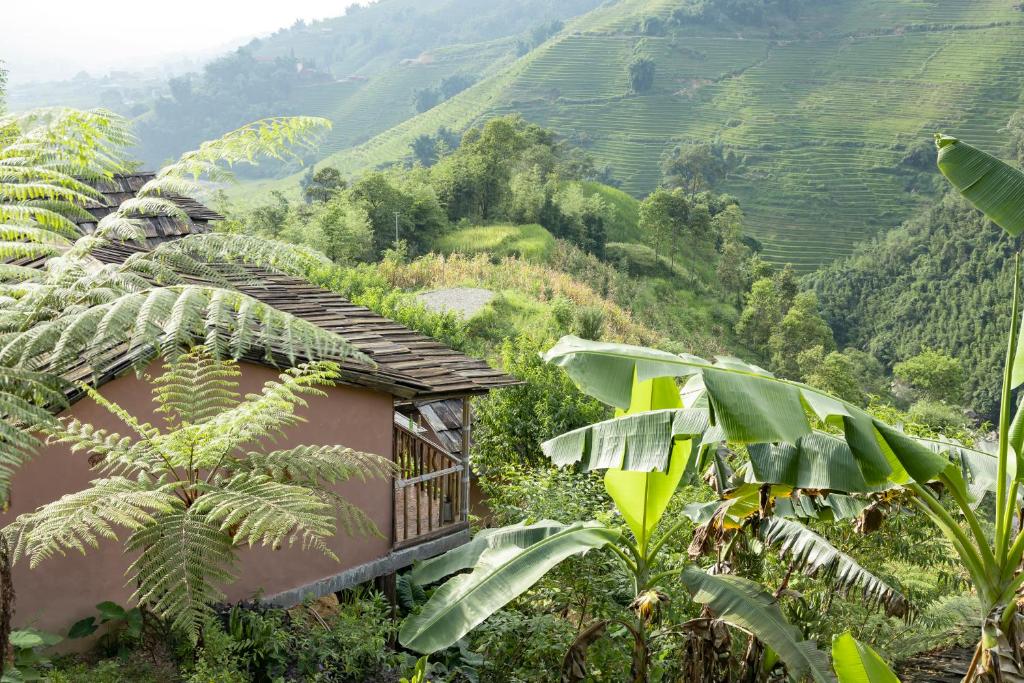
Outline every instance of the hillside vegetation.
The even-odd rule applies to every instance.
[[[367,6],[349,6],[346,15],[308,23],[301,22],[250,43],[208,64],[201,72],[170,79],[168,93],[155,99],[144,113],[129,108],[139,121],[140,157],[154,166],[210,137],[220,135],[254,118],[292,114],[325,116],[335,123],[321,148],[325,154],[355,146],[417,114],[416,92],[437,90],[450,77],[442,98],[496,72],[561,26],[559,21],[598,6],[598,0],[526,0],[522,2],[485,4],[469,0],[380,0]],[[283,169],[272,163],[256,172],[266,175]]]
[[[1006,0],[942,0],[926,3],[907,0],[843,0],[815,3],[789,3],[800,8],[789,16],[777,11],[766,18],[709,14],[695,16],[693,4],[679,0],[619,0],[569,22],[559,35],[465,92],[351,150],[331,155],[327,162],[349,172],[405,158],[413,138],[445,126],[458,131],[495,114],[519,112],[585,147],[631,194],[642,195],[659,183],[661,158],[678,144],[720,140],[730,165],[715,189],[736,195],[745,209],[749,230],[765,244],[764,256],[774,262],[793,262],[802,272],[851,252],[858,241],[897,225],[934,194],[934,180],[920,173],[930,167],[930,156],[921,152],[936,128],[998,152],[998,131],[1017,108],[1017,95],[1024,84],[1024,15]],[[655,66],[654,85],[645,93],[632,93],[626,67],[637,57],[651,58]]]
[[[982,416],[991,418],[996,413],[999,397],[996,380],[1004,358],[1005,317],[1009,314],[1012,288],[1011,268],[1014,246],[1003,233],[957,195],[950,195],[876,241],[861,246],[854,254],[811,276],[810,283],[819,296],[824,317],[831,323],[838,343],[869,351],[889,366],[930,347],[958,358],[965,368],[967,389],[966,403]]]

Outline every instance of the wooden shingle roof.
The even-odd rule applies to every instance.
[[[190,220],[186,223],[164,216],[149,216],[136,218],[145,232],[147,246],[154,247],[161,242],[188,234],[206,232],[210,230],[209,221],[223,220],[223,216],[202,204],[190,198],[174,196],[168,198],[184,210]],[[84,208],[93,216],[93,220],[81,219],[76,220],[79,230],[84,234],[90,234],[95,231],[98,221],[115,211],[127,199],[134,198],[143,185],[155,177],[153,173],[120,174],[94,185],[103,195],[103,200],[90,202]]]

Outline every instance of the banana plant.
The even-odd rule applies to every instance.
[[[633,640],[630,681],[647,683],[650,669],[649,643],[668,581],[679,581],[694,601],[707,607],[720,620],[757,637],[776,653],[794,679],[810,678],[817,682],[835,681],[827,655],[801,636],[798,629],[787,623],[773,596],[756,583],[736,576],[710,574],[696,565],[668,566],[664,551],[667,542],[681,534],[688,520],[680,519],[662,528],[665,513],[683,478],[709,456],[718,439],[710,430],[706,409],[685,409],[674,379],[663,377],[636,378],[635,374],[627,381],[619,419],[661,424],[669,414],[676,429],[654,429],[657,449],[625,437],[626,432],[605,435],[586,469],[605,471],[604,485],[625,525],[625,530],[589,520],[566,524],[549,520],[482,531],[471,542],[444,555],[416,565],[411,578],[423,586],[465,570],[436,589],[421,611],[409,617],[400,628],[399,641],[406,647],[427,654],[449,647],[479,624],[535,584],[542,576],[567,558],[591,551],[610,552],[632,584],[635,600],[619,619],[598,621],[583,629],[564,660],[563,681],[580,681],[586,676],[586,647],[600,637],[611,624],[623,627]],[[659,449],[665,450],[661,460],[648,457]]]
[[[729,357],[713,361],[633,346],[591,342],[567,336],[546,354],[547,360],[563,367],[583,391],[613,405],[628,405],[630,377],[646,380],[671,377],[684,380],[683,395],[708,407],[710,433],[732,443],[747,444],[753,478],[760,483],[851,493],[869,493],[897,487],[909,494],[908,501],[942,532],[970,575],[981,607],[981,635],[965,681],[1024,681],[1024,620],[1016,600],[1023,585],[1024,529],[1014,522],[1022,512],[1022,480],[1024,476],[1024,408],[1015,408],[1015,393],[1024,382],[1024,347],[1021,343],[1020,251],[1015,258],[997,444],[993,453],[952,443],[911,438],[852,404],[802,384],[773,377],[769,372]],[[950,136],[936,135],[939,169],[962,195],[1013,238],[1024,231],[1024,172]],[[671,458],[665,442],[688,432],[686,410],[671,409],[628,415],[568,433],[546,444],[546,451],[557,464],[578,463],[585,468],[602,462],[602,444],[611,437],[636,446],[630,460],[665,471]],[[988,492],[995,493],[991,534],[978,502]],[[936,487],[947,494],[955,507],[954,515],[939,500]]]
[[[1024,406],[1015,408],[1015,392],[1024,382],[1024,347],[1020,343],[1021,252],[1018,246],[1014,266],[1012,302],[1001,394],[998,449],[996,455],[994,532],[991,540],[980,528],[974,510],[962,504],[960,511],[973,533],[958,550],[965,561],[980,563],[985,573],[974,579],[983,614],[982,634],[966,680],[1024,681],[1024,622],[1017,600],[1024,578],[1021,566],[1024,553],[1024,530],[1014,521],[1022,512],[1020,499],[1024,452]],[[1024,173],[992,156],[950,136],[935,134],[939,170],[967,200],[1014,238],[1024,231]],[[962,480],[955,480],[951,488],[957,497],[965,497]]]

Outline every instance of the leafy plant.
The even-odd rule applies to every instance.
[[[41,650],[52,646],[64,640],[58,635],[30,628],[11,631],[9,642],[13,652],[13,658],[5,668],[0,683],[21,683],[25,681],[38,681],[45,680],[47,671],[52,667],[50,658],[42,654]]]
[[[80,236],[75,219],[93,218],[84,207],[102,197],[93,185],[129,169],[125,154],[133,139],[124,120],[108,112],[52,109],[0,117],[0,164],[5,169],[0,194],[0,332],[0,489],[37,443],[25,426],[51,422],[49,409],[63,405],[68,388],[59,378],[70,366],[94,364],[115,345],[128,344],[140,365],[158,353],[206,339],[214,354],[237,357],[247,349],[280,350],[292,360],[315,351],[320,357],[344,357],[353,351],[340,337],[240,294],[210,261],[259,263],[263,266],[299,275],[327,262],[312,252],[263,239],[213,234],[191,235],[127,259],[123,264],[105,265],[93,257],[94,250],[113,241],[146,239],[139,216],[164,216],[172,220],[188,221],[184,211],[168,197],[193,194],[199,175],[225,179],[231,172],[219,164],[254,162],[258,156],[285,157],[291,145],[306,146],[315,140],[325,121],[307,118],[269,119],[245,126],[186,154],[99,222],[94,235]],[[188,284],[186,278],[197,274],[227,289]],[[46,269],[24,263],[47,258]]]
[[[809,488],[867,492],[887,487],[902,487],[911,494],[910,502],[943,532],[972,579],[984,615],[982,636],[966,680],[981,680],[994,676],[1024,678],[1019,643],[1024,632],[1014,597],[1024,581],[1018,570],[1024,550],[1024,531],[1012,531],[1020,494],[1018,459],[1024,448],[1024,411],[1013,417],[1013,391],[1024,382],[1024,346],[1018,345],[1020,308],[1020,258],[1018,254],[1002,392],[997,453],[968,449],[956,443],[914,440],[853,405],[800,384],[777,379],[758,368],[725,358],[713,364],[691,356],[674,356],[660,351],[565,338],[547,357],[564,367],[583,390],[618,406],[628,405],[631,378],[687,377],[684,393],[705,403],[726,440],[748,444],[752,476],[759,482]],[[952,138],[937,136],[940,169],[966,197],[1013,236],[1024,230],[1024,173]],[[612,434],[637,448],[631,462],[664,470],[669,466],[670,440],[689,432],[683,410],[630,416],[562,436],[549,450],[556,462],[581,462],[588,467],[603,456],[601,445]],[[995,530],[990,539],[975,508],[981,494],[995,489]],[[938,481],[953,500],[966,528],[939,501],[930,484]],[[841,439],[813,428],[807,411],[822,428],[844,435]]]
[[[625,420],[655,420],[667,413],[678,413],[682,428],[644,445],[664,447],[664,468],[648,459],[653,449],[610,439],[595,449],[601,452],[587,463],[589,469],[605,469],[604,486],[630,533],[597,521],[562,523],[549,520],[481,531],[470,543],[414,567],[411,578],[418,583],[431,584],[446,576],[472,568],[471,572],[455,576],[435,591],[421,612],[406,619],[399,634],[402,645],[428,654],[446,648],[513,599],[526,591],[550,570],[568,558],[600,548],[612,553],[632,583],[633,604],[624,616],[596,621],[584,631],[589,636],[570,649],[563,666],[564,680],[582,680],[586,675],[586,648],[612,625],[626,629],[633,639],[630,681],[647,682],[650,675],[650,641],[658,627],[659,606],[666,597],[658,587],[677,576],[696,602],[706,606],[726,622],[757,635],[778,654],[794,677],[810,676],[820,681],[832,679],[826,657],[787,623],[772,597],[757,585],[739,577],[713,575],[694,565],[666,566],[661,551],[689,520],[684,519],[659,532],[659,524],[685,473],[706,456],[711,442],[703,438],[709,425],[706,411],[684,409],[674,383],[670,378],[644,379],[633,373],[624,384]],[[558,465],[572,446],[558,446],[555,456],[547,443],[544,448]],[[577,453],[587,440],[583,428],[559,439],[582,437],[574,444]]]
[[[111,601],[105,601],[96,605],[98,616],[90,616],[76,622],[70,628],[67,635],[68,639],[78,639],[88,637],[97,631],[103,624],[109,624],[108,631],[101,636],[99,646],[104,649],[113,650],[121,649],[125,646],[132,646],[138,644],[142,637],[144,624],[144,617],[139,607],[127,609]]]
[[[840,683],[899,683],[899,679],[894,675],[885,662],[872,648],[857,641],[850,633],[846,632],[835,639],[832,646],[832,660]]]
[[[14,548],[14,560],[26,555],[33,567],[50,557],[74,549],[84,554],[103,537],[116,537],[115,527],[127,530],[126,551],[140,553],[128,571],[138,588],[132,598],[196,639],[210,612],[210,606],[224,597],[217,585],[234,579],[231,571],[238,547],[298,545],[335,557],[324,540],[334,534],[336,514],[348,532],[377,533],[373,524],[363,513],[326,487],[340,480],[384,474],[390,467],[382,458],[339,446],[300,446],[278,451],[244,451],[302,421],[293,411],[306,403],[303,396],[321,396],[337,375],[337,365],[327,362],[303,364],[266,383],[261,393],[238,400],[236,379],[240,373],[233,362],[216,360],[202,347],[165,363],[165,373],[153,380],[153,400],[168,422],[166,430],[143,422],[88,387],[83,389],[99,404],[124,422],[132,434],[122,435],[68,418],[46,428],[51,442],[89,453],[99,477],[87,488],[22,515],[3,530]]]
[[[412,678],[401,678],[399,683],[426,683],[426,671],[429,657],[424,656],[417,659]]]

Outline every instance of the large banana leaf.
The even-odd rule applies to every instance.
[[[668,444],[670,451],[668,472],[652,470],[642,458],[634,457],[633,451],[637,450],[642,454],[650,450],[643,447],[635,448],[625,443],[621,444],[620,466],[610,468],[606,471],[604,481],[607,491],[632,532],[640,548],[646,548],[651,535],[657,526],[688,467],[692,443],[689,439],[673,439]],[[655,409],[682,409],[682,402],[673,378],[655,378],[650,380],[634,381],[631,401],[628,413],[646,414]]]
[[[1016,236],[1024,230],[1024,173],[989,154],[951,137],[936,134],[936,144],[938,148],[937,163],[940,170],[959,192],[990,219],[1012,235]]]
[[[552,568],[567,558],[615,542],[620,536],[620,532],[595,522],[577,522],[553,532],[551,522],[544,522],[536,532],[530,527],[521,527],[511,534],[491,534],[487,547],[478,557],[472,572],[454,577],[437,589],[419,613],[408,617],[399,631],[399,640],[407,648],[428,654],[448,647],[513,599],[527,590]]]
[[[728,575],[711,575],[696,567],[686,567],[681,576],[682,581],[696,602],[707,605],[718,618],[755,636],[773,650],[785,664],[790,675],[796,681],[808,676],[818,683],[832,683],[836,680],[833,674],[826,654],[818,649],[813,642],[802,639],[799,629],[788,623],[772,596],[755,583],[739,577]]]
[[[609,469],[605,475],[605,487],[632,532],[639,546],[644,549],[661,519],[687,468],[692,441],[678,441],[673,447],[669,471],[664,473],[659,471],[649,472]]]
[[[864,568],[855,560],[835,547],[827,540],[801,523],[777,517],[762,519],[758,532],[765,545],[778,548],[781,554],[788,556],[798,570],[812,576],[820,576],[838,589],[844,591],[859,590],[867,602],[876,602],[884,606],[889,615],[904,616],[909,608],[906,598],[897,590]]]
[[[428,585],[436,582],[443,578],[472,567],[476,564],[482,553],[489,548],[516,545],[520,547],[527,547],[546,537],[564,530],[567,526],[559,521],[543,520],[529,525],[524,522],[504,527],[485,529],[481,530],[468,542],[439,556],[417,563],[410,574],[411,581],[420,585]]]
[[[848,631],[833,639],[832,652],[833,665],[838,676],[839,683],[900,683],[899,679],[894,675],[885,662],[872,648],[855,640]]]
[[[542,450],[556,466],[580,465],[583,471],[618,468],[634,471],[668,471],[674,440],[691,439],[707,444],[708,415],[704,410],[683,408],[656,410],[623,416],[579,428],[542,443]]]
[[[780,461],[775,469],[787,475],[775,483],[797,486],[801,476],[828,475],[829,488],[841,491],[871,491],[882,485],[907,483],[910,479],[926,483],[947,466],[948,460],[874,418],[858,407],[801,384],[776,378],[763,370],[734,359],[720,359],[713,364],[692,356],[673,354],[629,345],[593,342],[564,336],[544,357],[565,369],[580,389],[615,406],[628,407],[633,386],[623,381],[623,373],[646,379],[662,376],[689,377],[688,391],[701,382],[710,410],[711,429],[730,442],[747,444],[788,443],[797,450],[765,452],[761,460],[767,468],[772,458]],[[620,424],[599,423],[557,438],[545,444],[545,452],[558,456],[559,461],[601,462],[607,455],[603,441],[612,434],[618,442],[629,442],[633,450],[632,461],[668,463],[671,437],[694,437],[693,408],[683,409],[672,416],[664,415],[646,421],[639,415],[622,417]],[[835,442],[819,437],[804,440],[814,433],[805,413],[806,406],[818,419],[841,430],[856,469],[845,466],[850,459]]]

